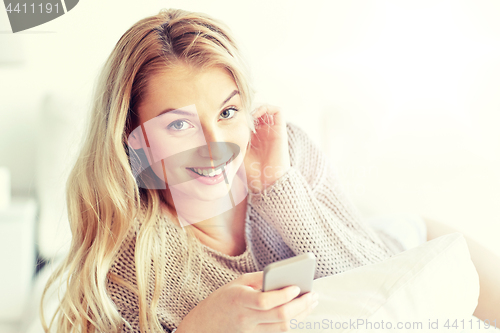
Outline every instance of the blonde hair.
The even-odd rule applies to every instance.
[[[217,66],[227,69],[233,76],[240,93],[243,108],[252,120],[250,113],[253,95],[247,70],[230,30],[222,23],[204,14],[175,9],[168,9],[138,21],[121,37],[107,60],[99,77],[95,90],[90,127],[80,154],[67,182],[67,198],[68,216],[72,233],[71,249],[63,262],[50,277],[42,296],[41,313],[43,329],[48,333],[55,323],[57,332],[119,332],[125,323],[108,293],[107,282],[111,280],[137,293],[139,301],[139,320],[141,332],[163,331],[156,314],[160,294],[164,281],[162,265],[165,261],[165,228],[181,228],[170,221],[158,218],[161,213],[162,191],[139,187],[131,169],[131,154],[127,142],[127,136],[138,121],[136,111],[152,74],[183,64],[191,65],[201,69]],[[131,230],[137,231],[134,259],[136,268],[136,286],[128,283],[109,271]],[[45,321],[43,311],[43,301],[48,290],[56,281],[67,286],[56,311],[48,326]],[[183,228],[189,254],[187,265],[189,265],[199,249],[196,238],[189,228]],[[253,120],[248,124],[253,130]]]

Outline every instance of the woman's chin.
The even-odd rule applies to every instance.
[[[229,195],[229,186],[224,182],[212,185],[207,185],[202,183],[195,179],[178,185],[170,186],[171,192],[175,202],[175,200],[184,200],[187,202],[194,202],[198,201],[207,202],[215,202]]]

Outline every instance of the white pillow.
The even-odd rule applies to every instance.
[[[319,293],[319,304],[303,322],[291,321],[291,327],[293,332],[365,332],[369,331],[378,332],[384,331],[397,332],[437,332],[447,330],[444,326],[446,319],[450,319],[450,327],[454,320],[470,319],[477,305],[479,293],[479,281],[477,272],[471,260],[465,239],[461,233],[456,232],[440,237],[398,254],[380,263],[363,266],[343,273],[317,279],[313,282],[313,290]],[[397,325],[408,325],[406,321],[423,323],[421,327],[406,328],[398,329]],[[433,323],[438,320],[439,329],[429,328],[429,323]],[[457,333],[461,330],[451,329]],[[388,329],[388,321],[392,327]]]

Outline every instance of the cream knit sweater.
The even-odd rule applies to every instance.
[[[267,264],[307,252],[313,252],[317,258],[315,279],[343,272],[361,266],[381,261],[404,250],[399,242],[381,231],[376,231],[367,225],[342,191],[334,170],[323,154],[300,128],[287,123],[288,138],[291,167],[288,172],[262,193],[248,197],[246,221],[246,251],[238,256],[227,256],[197,241],[202,250],[202,257],[197,257],[192,272],[200,280],[190,279],[188,284],[181,285],[186,272],[184,262],[186,246],[179,237],[177,228],[168,228],[168,261],[165,269],[167,283],[159,302],[158,317],[166,332],[173,332],[187,314],[201,301],[217,289],[245,273],[261,271]],[[139,332],[138,305],[137,297],[127,289],[110,282],[108,286],[111,297],[125,320],[131,324],[135,332]],[[131,241],[124,244],[111,270],[126,280],[135,283],[134,250],[135,242],[132,234]],[[131,332],[125,326],[124,332]]]

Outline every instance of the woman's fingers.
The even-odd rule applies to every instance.
[[[262,289],[263,277],[263,271],[257,271],[259,272],[246,273],[238,277],[237,280],[240,284],[246,285],[258,290]]]
[[[266,322],[259,324],[253,332],[259,333],[280,332],[285,332],[291,330],[291,320],[294,319],[297,323],[302,321],[308,317],[311,313],[318,303],[318,301],[313,299],[310,292],[278,308],[284,308],[288,306],[288,310],[281,310],[278,317],[282,318],[275,322]],[[297,312],[295,315],[291,315],[287,314],[287,311],[291,313]],[[273,310],[268,311],[269,314],[278,309],[272,309]],[[271,315],[275,316],[276,312]],[[292,306],[293,302],[294,303],[293,307]]]
[[[257,120],[257,125],[278,125],[280,120],[281,120],[280,114],[282,109],[276,106],[266,105],[262,105],[253,113],[253,117]]]
[[[299,288],[295,286],[290,286],[277,290],[269,291],[265,292],[257,291],[249,293],[246,299],[246,306],[251,309],[261,311],[265,311],[270,310],[281,305],[289,302],[295,298],[300,292]]]
[[[262,105],[256,108],[256,109],[252,114],[252,116],[256,119],[258,119],[268,112],[268,110],[270,107],[270,106],[266,104],[267,105]]]
[[[292,318],[296,318],[305,312],[309,310],[314,301],[313,298],[313,293],[307,293],[291,301],[281,305],[259,314],[259,318],[262,318],[262,321],[269,323],[287,321],[291,320]]]
[[[317,299],[316,301],[313,301],[313,303],[295,317],[292,319],[296,319],[298,323],[299,322],[302,321],[308,317],[316,307],[318,304],[319,303]]]
[[[282,322],[284,323],[275,323],[261,324],[257,325],[255,329],[252,333],[270,333],[285,332],[290,331],[290,323],[286,323]]]
[[[241,305],[248,309],[247,318],[249,323],[253,322],[256,324],[254,332],[281,332],[290,330],[290,324],[291,320],[302,321],[312,312],[314,303],[317,303],[317,294],[309,292],[299,297],[300,289],[296,286],[289,286],[281,289],[264,292],[256,289],[262,285],[263,271],[244,274],[233,282],[243,285],[246,288],[240,289],[239,295],[234,299]]]

